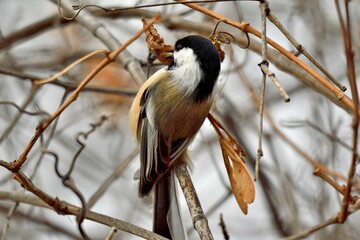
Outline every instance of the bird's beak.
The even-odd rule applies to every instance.
[[[171,50],[165,53],[165,58],[170,60],[173,61],[174,59],[174,55],[173,57],[174,53],[173,55],[174,51],[175,50]]]
[[[173,49],[172,51],[166,52],[166,58],[173,58]]]

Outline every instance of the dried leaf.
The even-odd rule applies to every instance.
[[[247,214],[248,205],[254,201],[255,194],[255,190],[253,182],[249,172],[245,164],[238,154],[230,147],[226,141],[220,141],[224,161],[228,174],[232,191],[240,207],[244,214]]]
[[[146,40],[148,44],[148,48],[150,53],[154,58],[153,60],[158,59],[161,63],[165,64],[169,64],[173,61],[172,57],[172,53],[173,47],[170,45],[164,43],[164,39],[160,36],[155,27],[153,25],[146,31],[145,32],[146,36]],[[144,26],[148,23],[146,19],[143,16],[142,21]]]
[[[239,206],[245,215],[247,213],[248,205],[254,201],[255,195],[255,189],[253,181],[251,176],[248,170],[242,157],[246,156],[244,152],[238,144],[230,134],[226,130],[221,124],[213,115],[209,113],[208,118],[218,135],[223,157],[225,165],[229,178],[232,191],[237,201]]]
[[[225,53],[221,48],[221,41],[216,37],[218,36],[212,35],[209,38],[212,42],[216,48],[218,52],[218,53],[221,61],[222,63],[225,58]]]

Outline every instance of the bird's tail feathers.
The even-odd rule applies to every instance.
[[[177,186],[174,171],[166,172],[163,177],[159,181],[156,185],[155,189],[154,210],[154,214],[153,231],[161,235],[170,239],[177,240],[188,240],[187,236],[186,231],[184,227],[183,220],[181,212],[180,200],[178,196]]]

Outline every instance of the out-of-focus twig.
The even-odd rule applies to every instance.
[[[106,179],[105,180],[97,190],[89,199],[86,205],[86,209],[91,209],[91,208],[97,201],[101,196],[103,196],[106,191],[109,187],[120,175],[137,154],[138,154],[139,150],[138,147],[131,152],[129,156],[116,167],[114,172]]]
[[[71,174],[75,166],[75,164],[79,156],[86,146],[86,144],[79,138],[81,137],[88,138],[91,133],[92,133],[106,121],[108,117],[103,115],[96,123],[90,124],[91,128],[88,132],[81,132],[77,135],[76,140],[80,146],[79,150],[75,154],[72,160],[69,168],[65,174],[61,174],[59,167],[59,158],[57,154],[48,150],[43,152],[50,155],[55,159],[55,171],[59,178],[61,178],[63,185],[68,188],[77,196],[80,201],[82,206],[79,214],[77,217],[78,227],[80,232],[84,239],[90,239],[83,228],[82,223],[85,217],[86,209],[86,202],[85,198],[81,192],[76,186],[75,182],[71,179]]]
[[[34,112],[33,112],[25,110],[20,106],[19,106],[12,101],[8,101],[4,100],[6,101],[0,101],[0,105],[10,105],[14,107],[20,112],[25,114],[28,115],[32,116],[45,115],[49,116],[50,115],[49,113],[45,111],[40,111],[42,110]]]
[[[229,240],[230,238],[229,233],[228,233],[226,225],[223,219],[223,215],[221,212],[220,216],[220,220],[219,224],[221,228],[224,238],[224,240]]]
[[[83,240],[83,238],[79,237],[78,234],[74,234],[72,230],[62,226],[61,223],[57,223],[53,222],[42,215],[37,216],[37,215],[32,214],[30,215],[28,211],[22,210],[17,209],[14,213],[13,218],[17,218],[22,220],[26,220],[28,223],[30,222],[45,226],[47,228],[53,233],[54,233],[67,237],[68,239],[77,240]],[[4,205],[0,205],[0,212],[9,212],[9,208],[5,206],[5,203]],[[5,200],[9,200],[4,197],[1,196],[7,194],[5,193],[0,192],[0,199]]]
[[[70,104],[76,100],[80,93],[83,89],[99,71],[112,62],[115,61],[116,57],[129,45],[134,41],[148,28],[155,22],[159,20],[159,15],[157,15],[141,30],[135,34],[127,41],[117,49],[109,54],[94,70],[89,73],[76,89],[66,101],[48,118],[37,126],[36,131],[32,138],[27,145],[21,154],[18,159],[11,163],[11,168],[14,173],[19,170],[26,160],[28,154],[44,130],[64,111]]]
[[[339,219],[338,215],[336,215],[332,217],[319,224],[312,227],[301,232],[288,237],[281,239],[284,240],[293,240],[306,238],[308,236],[313,233],[330,225],[339,223]],[[354,204],[350,206],[348,211],[347,214],[350,215],[356,212],[360,209],[360,199],[358,199]]]
[[[0,138],[0,144],[8,137],[11,132],[18,122],[23,113],[25,113],[31,115],[30,112],[29,112],[25,110],[30,103],[31,103],[37,92],[38,88],[39,87],[33,84],[32,84],[31,88],[23,103],[22,103],[20,107],[18,107],[15,103],[10,105],[17,107],[16,108],[19,110],[15,115],[10,121],[10,123],[6,128]]]
[[[75,19],[78,23],[87,29],[97,38],[101,41],[107,46],[110,51],[115,51],[121,43],[119,41],[108,29],[101,24],[99,24],[99,20],[92,15],[85,9]],[[146,76],[139,63],[137,59],[132,56],[132,54],[124,48],[121,54],[117,58],[131,75],[136,83],[136,84],[140,86],[146,80]],[[72,2],[68,0],[62,0],[60,3],[56,0],[50,0],[55,4],[60,5],[65,11],[72,12],[73,10],[72,6]],[[151,18],[155,17],[156,13]],[[157,21],[160,19],[158,17]]]
[[[108,94],[119,95],[131,96],[135,96],[137,92],[136,90],[132,90],[103,87],[93,86],[85,86],[83,90],[83,92],[91,92]],[[33,74],[19,72],[8,69],[2,68],[0,66],[0,74],[3,74],[16,77],[21,79],[24,80],[29,80],[33,82],[42,78]],[[50,84],[54,84],[54,85],[62,87],[69,91],[71,91],[75,90],[78,86],[77,84],[61,81],[57,79],[54,80],[48,83]]]
[[[348,150],[352,151],[352,147],[343,141],[338,137],[325,131],[317,124],[311,121],[307,120],[297,120],[295,121],[287,121],[282,124],[283,125],[287,127],[292,128],[304,126],[308,126],[313,129],[320,133],[326,137],[331,141],[333,141],[337,143]]]
[[[16,203],[12,205],[10,209],[8,211],[5,220],[4,218],[3,229],[1,236],[1,240],[5,240],[7,236],[7,234],[10,224],[10,219],[14,213],[17,208],[19,204],[17,201]]]
[[[50,27],[56,24],[65,24],[70,23],[69,21],[62,19],[56,14],[55,14],[51,16],[34,23],[31,24],[11,33],[0,40],[0,50],[3,49],[8,48],[15,44],[15,43],[20,42],[26,40],[26,38],[34,36],[36,34],[38,34],[45,30],[50,29]]]

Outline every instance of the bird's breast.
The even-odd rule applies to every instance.
[[[175,89],[169,80],[167,82],[159,84],[154,91],[154,101],[152,106],[154,106],[154,122],[159,131],[165,136],[175,140],[181,138],[188,138],[194,136],[203,123],[212,105],[212,99],[210,96],[207,100],[200,102],[196,102],[191,98],[187,97],[183,94]]]

